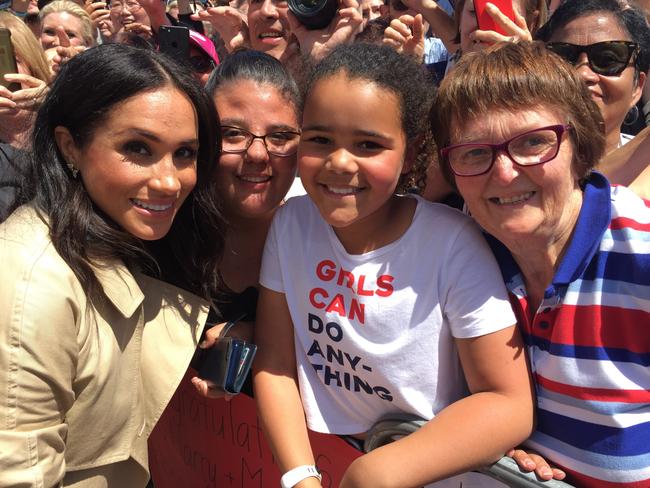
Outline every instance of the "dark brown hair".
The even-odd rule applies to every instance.
[[[32,202],[47,219],[53,246],[73,271],[88,294],[94,299],[101,290],[92,268],[118,259],[133,267],[209,299],[217,294],[218,288],[217,267],[223,247],[224,224],[213,182],[220,142],[216,110],[211,99],[184,68],[162,54],[121,44],[106,44],[89,49],[71,59],[60,71],[38,113],[33,133],[31,157],[26,167],[14,206]],[[123,230],[96,206],[85,189],[82,179],[72,174],[56,143],[54,132],[57,126],[66,127],[72,135],[77,147],[85,147],[96,137],[101,137],[97,130],[111,115],[115,106],[139,94],[168,86],[172,86],[187,96],[196,111],[198,128],[197,183],[179,210],[167,235],[156,241],[143,241]]]
[[[570,136],[574,144],[574,155],[573,168],[579,179],[584,178],[604,154],[605,143],[604,124],[599,108],[592,99],[587,88],[574,68],[538,42],[502,43],[482,51],[466,55],[442,81],[430,117],[433,133],[438,147],[442,148],[450,144],[452,124],[456,130],[463,131],[463,122],[496,111],[514,112],[533,109],[537,106],[553,108],[566,115],[566,122],[573,127]],[[441,158],[441,166],[447,179],[454,185],[453,176],[446,161]]]

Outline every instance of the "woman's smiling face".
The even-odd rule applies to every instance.
[[[78,169],[85,188],[94,204],[121,228],[136,237],[145,240],[158,240],[168,233],[177,212],[195,185],[197,176],[198,124],[195,110],[186,95],[174,88],[168,86],[138,94],[118,104],[109,111],[102,124],[95,128],[88,142],[81,147],[77,146],[68,130],[60,126],[55,131],[58,146],[68,162]]]
[[[539,237],[544,242],[568,239],[574,225],[573,216],[577,214],[572,206],[581,201],[581,191],[573,168],[574,148],[569,133],[565,132],[561,140],[557,157],[543,164],[526,167],[515,164],[504,151],[499,151],[492,167],[487,173],[476,176],[455,177],[455,182],[473,217],[488,232],[507,245],[514,239]],[[494,111],[471,119],[466,122],[452,121],[452,145],[471,142],[500,143],[524,132],[542,127],[567,124],[566,117],[561,110],[546,106],[513,112],[505,111]]]
[[[612,76],[600,75],[592,71],[589,66],[586,53],[581,53],[575,67],[587,85],[595,102],[599,106],[605,122],[605,128],[609,150],[617,147],[620,131],[620,127],[627,113],[637,102],[641,95],[646,74],[642,73],[637,81],[635,74],[634,55],[629,65],[620,75]],[[584,46],[600,42],[614,40],[631,41],[630,36],[619,24],[616,19],[611,13],[603,12],[593,12],[575,19],[555,31],[548,41],[553,42],[561,42]]]
[[[294,180],[296,172],[296,154],[281,156],[269,154],[262,139],[254,139],[246,151],[239,153],[221,153],[217,170],[217,185],[227,211],[241,217],[254,218],[270,213],[279,206]],[[275,87],[269,84],[261,84],[251,80],[236,79],[219,87],[214,98],[222,127],[229,126],[240,128],[257,135],[264,135],[276,132],[298,132],[297,108]]]

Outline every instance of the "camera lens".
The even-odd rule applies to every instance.
[[[288,0],[288,4],[289,8],[302,24],[309,29],[321,29],[329,25],[335,16],[338,5],[338,0]]]

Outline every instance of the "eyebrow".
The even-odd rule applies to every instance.
[[[154,142],[159,143],[164,141],[156,135],[148,131],[149,130],[133,127],[124,130],[117,133],[119,135],[126,135],[134,133],[144,138]],[[191,138],[193,139],[184,140],[179,142],[180,145],[198,145],[199,143],[198,138]]]
[[[229,118],[225,118],[220,121],[222,126],[232,126],[237,127],[248,130],[249,125],[243,119]],[[270,129],[268,133],[285,131],[292,132],[300,132],[300,130],[294,126],[286,124],[279,123],[270,125]]]
[[[384,134],[378,132],[360,129],[358,129],[353,131],[353,134],[357,136],[363,136],[387,140],[392,138]],[[328,126],[318,125],[303,126],[303,132],[308,131],[333,132],[332,128]]]

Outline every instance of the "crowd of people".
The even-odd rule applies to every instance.
[[[8,32],[17,72],[0,73],[0,364],[0,487],[145,487],[150,481],[147,440],[173,397],[189,393],[177,388],[189,369],[196,392],[211,401],[228,401],[231,394],[195,370],[226,334],[257,344],[257,355],[242,394],[252,395],[284,488],[322,486],[308,431],[337,435],[363,453],[345,468],[340,487],[503,487],[499,482],[473,472],[506,455],[541,481],[555,479],[580,487],[650,487],[650,132],[650,4],[639,0],[520,0],[483,6],[494,30],[481,29],[480,2],[465,0],[340,0],[329,25],[310,29],[285,0],[233,0],[223,3],[147,0],[76,1],[8,0],[0,5],[0,28]],[[373,430],[384,419],[415,421],[420,428],[383,445],[371,442]]]

